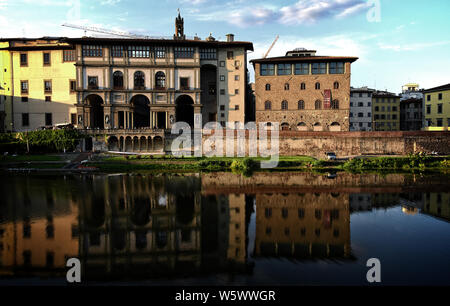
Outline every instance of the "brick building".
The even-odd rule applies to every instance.
[[[255,74],[256,122],[280,122],[282,130],[319,131],[349,131],[351,64],[359,58],[352,57],[316,56],[316,51],[301,49],[287,52],[285,57],[279,57],[256,59],[251,61],[254,66]]]

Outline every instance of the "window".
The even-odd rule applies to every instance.
[[[77,114],[76,113],[72,113],[71,116],[71,124],[76,125],[77,124],[76,119]]]
[[[426,105],[426,112],[427,114],[431,114],[431,105]]]
[[[288,83],[287,82],[284,86],[284,90],[288,91],[290,87]]]
[[[28,57],[26,53],[21,53],[20,56],[20,66],[27,66],[28,64]]]
[[[367,115],[368,118],[369,116],[369,118],[373,115],[369,112]]]
[[[72,62],[76,60],[76,50],[64,50],[63,53],[63,61],[66,62]]]
[[[353,114],[354,113],[350,112],[350,118],[353,118]]]
[[[305,83],[301,83],[300,88],[300,90],[306,90],[306,84]]]
[[[304,110],[305,108],[305,102],[303,100],[299,100],[301,101],[298,101],[298,110]]]
[[[217,59],[217,49],[212,49],[208,48],[210,49],[200,49],[200,59],[204,60],[208,60],[209,59],[213,60]]]
[[[180,89],[183,90],[188,90],[190,89],[189,84],[189,78],[183,77],[181,78],[180,79]]]
[[[261,64],[261,68],[260,73],[261,76],[271,76],[275,75],[275,65],[273,64]]]
[[[335,109],[335,110],[339,109],[339,100],[333,100],[331,103],[331,109]]]
[[[239,70],[240,66],[240,61],[235,61],[234,66],[235,64],[235,69],[238,70]]]
[[[327,63],[313,63],[312,66],[312,74],[326,74]]]
[[[165,58],[166,58],[166,48],[164,47],[155,47],[155,58],[160,58],[158,59]]]
[[[362,102],[358,102],[358,107],[363,107],[364,105],[364,103]]]
[[[145,74],[141,71],[136,71],[134,74],[134,88],[137,90],[144,90],[145,88]]]
[[[119,46],[113,45],[111,49],[111,53],[112,57],[123,57],[124,55],[123,49],[124,50],[123,46]]]
[[[397,111],[397,107],[395,106],[393,106],[392,109],[392,111]]]
[[[22,116],[22,126],[24,127],[28,127],[29,125],[29,114],[27,113],[23,113]]]
[[[45,102],[51,102],[51,96],[45,96]]]
[[[265,110],[271,110],[271,102],[270,101],[266,101],[265,104]]]
[[[52,126],[53,124],[52,117],[52,113],[45,113],[45,125],[48,126]]]
[[[443,112],[443,104],[438,104],[437,107],[437,112],[438,114],[442,114]]]
[[[44,83],[44,89],[45,93],[51,93],[52,91],[52,81],[50,80],[45,80]]]
[[[115,71],[113,74],[113,88],[116,89],[123,89],[123,73],[120,71]]]
[[[443,99],[443,95],[444,94],[440,93],[438,95],[438,100],[442,100]]]
[[[322,102],[320,100],[316,100],[315,103],[315,109],[318,110],[322,109]]]
[[[235,95],[239,95],[239,89],[235,89]]]
[[[437,126],[438,127],[443,127],[443,119],[442,118],[438,118],[437,120],[436,118]]]
[[[365,117],[364,116],[364,113],[358,113],[358,117],[361,118]]]
[[[331,62],[329,68],[329,73],[332,74],[343,74],[344,72],[344,63],[342,62]]]
[[[235,81],[239,81],[240,80],[240,76],[239,75],[235,75]]]
[[[150,58],[150,47],[148,46],[129,46],[128,49],[128,56],[131,58]]]
[[[166,85],[166,77],[164,72],[159,71],[159,72],[156,73],[155,80],[155,87],[158,89],[165,89]]]
[[[83,45],[82,48],[82,55],[85,57],[102,57],[103,55],[103,47],[98,45]]]
[[[339,89],[340,85],[339,82],[334,82],[334,89],[337,89],[335,90]]]
[[[266,91],[270,91],[271,89],[271,85],[270,84],[266,84],[265,87],[265,89]]]
[[[266,218],[270,218],[272,215],[272,208],[265,208],[265,216]]]
[[[175,47],[174,50],[174,55],[176,59],[189,59],[194,58],[194,48],[190,47]]]
[[[220,75],[220,81],[225,81],[225,75]]]
[[[77,88],[76,81],[74,80],[70,80],[69,84],[70,88],[70,92],[72,92],[72,93],[76,91],[76,86]]]
[[[286,208],[282,208],[282,216],[284,219],[288,218],[288,209]]]
[[[234,52],[232,51],[228,51],[227,54],[227,59],[230,59],[228,60],[233,59],[234,59]]]
[[[220,95],[225,95],[226,91],[225,93],[225,89],[220,89]]]
[[[220,105],[220,111],[225,111],[225,105]]]
[[[98,77],[96,76],[88,76],[88,88],[92,90],[94,90],[98,89]]]
[[[295,64],[295,69],[294,71],[295,75],[308,75],[309,73],[309,64],[307,63],[297,63],[299,64]]]
[[[51,65],[51,56],[49,52],[45,52],[44,54],[43,52],[43,63],[46,67],[47,66]]]
[[[24,102],[28,102],[28,97],[21,97],[21,101]]]
[[[319,82],[318,81],[315,85],[315,89],[317,90],[320,90],[321,86]]]
[[[291,75],[292,73],[292,65],[290,64],[279,64],[278,63],[277,68],[278,75]]]
[[[235,105],[235,109],[236,111],[240,109],[240,106],[239,105]]]
[[[286,101],[282,101],[281,105],[281,109],[284,110],[288,110],[288,102]]]
[[[209,95],[216,95],[216,85],[214,84],[209,84],[209,88],[208,92],[209,90]]]
[[[28,92],[28,81],[21,81],[21,93],[23,94],[27,94]]]
[[[225,61],[220,61],[220,64],[219,62],[220,67],[225,67]]]
[[[379,107],[377,105],[375,108],[375,111],[379,111]]]

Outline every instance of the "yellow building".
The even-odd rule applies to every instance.
[[[450,124],[450,84],[445,85],[429,89],[424,91],[425,119],[425,123],[424,125],[426,130],[435,131],[449,130]]]
[[[76,109],[75,105],[77,100],[76,85],[75,52],[69,44],[64,42],[59,38],[46,38],[37,39],[5,39],[0,42],[2,57],[2,75],[4,85],[8,85],[2,93],[5,104],[7,131],[29,131],[44,127],[49,127],[59,124],[76,123]]]
[[[0,41],[0,65],[1,69],[0,74],[0,132],[4,132],[11,129],[11,117],[8,118],[6,115],[8,110],[11,106],[11,71],[10,67],[11,63],[10,54],[8,50],[1,50],[4,48],[8,48],[10,43]]]
[[[378,92],[372,95],[372,114],[373,122],[372,124],[374,131],[400,131],[400,97],[394,94],[386,92]]]

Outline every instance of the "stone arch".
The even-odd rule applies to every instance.
[[[175,103],[176,105],[176,121],[179,122],[185,122],[189,124],[192,128],[194,125],[194,106],[193,108],[194,103],[193,99],[188,95],[182,95],[177,98]]]
[[[125,139],[125,146],[124,151],[127,152],[132,152],[133,144],[133,139],[129,136],[128,135]]]
[[[115,136],[110,136],[108,140],[108,150],[111,151],[119,151],[120,149],[119,141],[117,137]]]
[[[143,136],[141,136],[140,139],[140,144],[139,151],[148,151],[148,145],[147,138]]]
[[[149,99],[145,96],[140,94],[138,95],[133,96],[130,102],[131,103],[133,107],[134,123],[134,128],[149,128],[150,126],[150,103]]]
[[[288,131],[290,130],[290,126],[289,123],[283,122],[285,123],[281,123],[281,130],[284,131]]]
[[[332,123],[331,123],[330,127],[330,131],[336,132],[340,132],[341,130],[341,126],[338,122],[334,122]]]
[[[85,99],[85,104],[89,105],[90,111],[90,122],[88,123],[90,128],[99,129],[103,129],[104,127],[104,103],[102,97],[96,94],[90,94],[92,95],[88,95]]]
[[[132,151],[135,152],[138,150],[139,146],[139,137],[135,136],[133,138],[133,147]]]
[[[308,128],[306,124],[307,123],[301,122],[299,124],[298,122],[297,129],[299,131],[308,131]]]
[[[317,122],[315,123],[314,123],[313,127],[314,131],[323,131],[323,127],[322,127],[321,123]]]
[[[158,136],[157,136],[153,138],[153,148],[155,151],[159,151],[164,149],[164,142],[162,137]]]

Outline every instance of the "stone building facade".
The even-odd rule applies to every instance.
[[[316,56],[316,51],[310,51],[302,49],[287,52],[287,56],[252,60],[255,72],[256,122],[280,122],[282,130],[319,131],[349,131],[351,64],[359,58],[350,57]]]
[[[78,96],[77,107],[77,123],[79,128],[102,129],[170,129],[175,122],[183,121],[193,125],[195,115],[203,114],[203,124],[213,121],[226,122],[245,122],[245,105],[247,74],[247,50],[253,50],[252,43],[235,41],[232,34],[227,35],[227,41],[217,41],[212,35],[205,40],[199,38],[187,39],[184,33],[183,20],[179,15],[176,21],[176,33],[173,39],[138,39],[86,38],[68,39],[76,47],[77,87]]]

